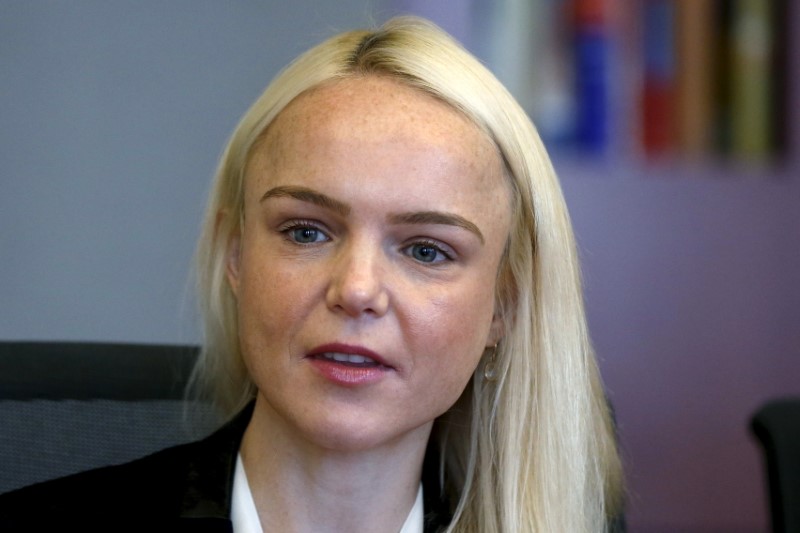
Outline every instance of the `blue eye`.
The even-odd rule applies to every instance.
[[[283,231],[287,236],[290,241],[300,244],[310,244],[324,241],[328,239],[327,235],[319,229],[312,226],[304,225],[298,225],[293,227],[287,228]]]
[[[313,228],[309,228],[296,228],[291,231],[293,239],[299,243],[307,243],[316,242],[320,233],[319,231]]]
[[[409,255],[419,262],[426,263],[436,263],[448,260],[451,258],[438,247],[429,243],[422,242],[413,244],[408,249]]]

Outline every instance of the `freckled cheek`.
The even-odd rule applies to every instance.
[[[256,342],[259,346],[270,345],[284,345],[279,348],[287,348],[289,333],[297,328],[305,308],[305,301],[310,291],[308,280],[294,273],[282,271],[273,264],[263,263],[259,268],[244,269],[239,298],[239,319],[242,341],[249,343]]]
[[[446,297],[429,300],[426,305],[420,306],[412,316],[413,324],[410,329],[411,337],[416,346],[416,352],[426,360],[417,363],[429,365],[438,373],[449,375],[455,379],[460,377],[465,382],[472,373],[480,360],[491,324],[493,299],[491,293],[482,294],[482,291],[468,291],[461,297]],[[462,387],[464,383],[458,384],[452,386]]]
[[[414,372],[418,377],[414,391],[415,401],[421,404],[435,417],[445,412],[458,400],[478,365],[483,349],[483,336],[484,326],[481,314],[467,311],[459,306],[439,306],[435,312],[420,313],[413,332]]]

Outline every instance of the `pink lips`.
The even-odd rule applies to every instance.
[[[388,372],[394,369],[389,365],[376,353],[363,347],[338,343],[331,343],[316,347],[309,352],[307,357],[314,368],[328,380],[336,384],[352,387],[374,383],[384,378]]]

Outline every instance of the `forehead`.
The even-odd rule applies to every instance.
[[[385,140],[408,140],[411,136],[419,143],[458,153],[469,152],[473,160],[499,162],[496,146],[483,131],[462,113],[448,104],[421,90],[384,76],[369,75],[333,81],[305,92],[293,100],[275,119],[252,151],[251,159],[268,155],[276,162],[287,152],[298,149],[297,143],[316,150],[324,149],[321,139],[347,139],[356,146],[369,147],[377,132]]]
[[[456,123],[467,129],[474,129],[477,133],[477,127],[461,113],[445,102],[423,91],[386,76],[369,75],[342,79],[327,83],[306,92],[297,97],[281,114],[285,119],[288,114],[295,119],[303,117],[312,118],[315,125],[323,125],[337,121],[341,114],[357,117],[391,131],[398,128],[398,117],[412,123],[424,124],[426,129],[433,134],[443,134]]]

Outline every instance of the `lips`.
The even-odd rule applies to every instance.
[[[317,355],[316,357],[350,365],[361,366],[377,366],[380,364],[368,357],[356,354],[340,353],[335,352],[333,353],[325,353]]]
[[[381,356],[371,350],[361,346],[341,344],[342,343],[329,343],[315,348],[308,353],[308,357],[315,359],[333,362],[349,366],[364,367],[386,367],[393,368]]]
[[[329,383],[352,390],[361,390],[365,387],[370,387],[379,383],[395,372],[395,368],[390,365],[376,353],[364,347],[337,343],[321,345],[308,353],[307,359],[318,374]]]

